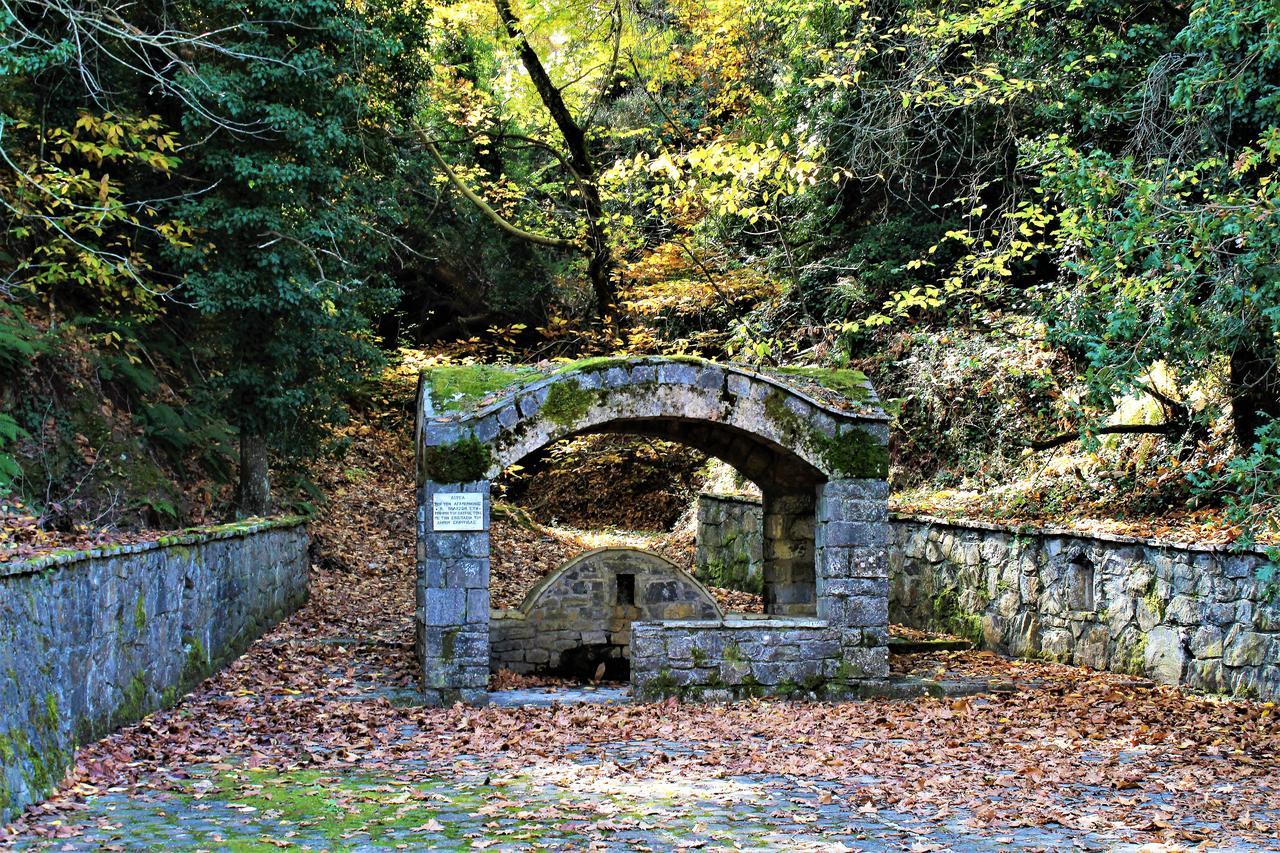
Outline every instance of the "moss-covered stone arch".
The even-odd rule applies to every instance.
[[[683,357],[675,358],[601,358],[555,366],[479,365],[432,368],[422,374],[418,405],[419,549],[418,648],[429,698],[478,698],[487,682],[488,568],[488,482],[508,467],[568,436],[601,432],[642,434],[681,442],[727,462],[760,486],[765,500],[765,598],[769,613],[816,616],[836,623],[883,629],[878,599],[879,578],[858,575],[882,557],[888,420],[866,378],[855,372],[806,368],[772,371]],[[454,515],[442,529],[445,505],[467,505],[472,528],[459,529]]]

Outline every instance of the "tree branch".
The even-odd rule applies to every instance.
[[[1099,435],[1122,435],[1145,434],[1170,435],[1183,428],[1185,424],[1171,423],[1159,424],[1126,424],[1109,426],[1098,429],[1094,434]],[[1080,432],[1067,432],[1046,440],[1027,442],[1025,446],[1034,451],[1040,451],[1054,448],[1071,442],[1081,437]]]
[[[488,218],[492,222],[511,236],[540,245],[556,248],[579,249],[580,247],[575,241],[531,232],[520,228],[507,220],[470,188],[456,173],[441,155],[435,145],[422,129],[414,127],[414,131],[425,148],[459,192]]]

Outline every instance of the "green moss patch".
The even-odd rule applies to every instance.
[[[552,375],[560,375],[576,371],[585,372],[595,372],[616,367],[628,367],[637,361],[633,358],[622,356],[606,356],[604,357],[589,357],[567,363],[555,370]]]
[[[583,388],[575,379],[566,379],[550,385],[546,399],[541,408],[541,414],[553,423],[563,427],[571,427],[586,415],[597,396],[595,392]]]
[[[728,560],[710,560],[700,573],[700,580],[710,586],[757,594],[763,594],[763,577],[758,573],[753,575],[750,571],[750,562],[746,554],[733,554]],[[730,542],[723,545],[724,550],[729,550]]]
[[[779,367],[769,371],[783,376],[803,379],[842,395],[852,401],[862,404],[868,403],[871,398],[867,377],[861,370],[812,367]]]
[[[543,376],[536,368],[527,366],[477,364],[473,365],[443,366],[430,368],[422,373],[427,382],[433,405],[438,412],[449,412],[464,411],[474,407],[483,400],[509,388],[532,381]]]
[[[765,398],[765,415],[777,425],[788,443],[805,448],[819,457],[828,471],[839,476],[858,479],[886,479],[889,471],[889,454],[887,448],[862,429],[854,429],[832,436],[826,435],[786,405],[786,393],[774,388]]]
[[[484,479],[493,461],[490,448],[472,434],[453,443],[426,447],[422,455],[422,474],[425,479],[440,483],[456,483],[471,482]]]

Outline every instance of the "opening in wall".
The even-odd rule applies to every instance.
[[[1074,611],[1095,611],[1095,569],[1091,560],[1086,555],[1078,555],[1073,558],[1069,567],[1068,587],[1069,593],[1069,608]]]
[[[635,575],[628,573],[620,573],[616,575],[616,605],[635,605]]]

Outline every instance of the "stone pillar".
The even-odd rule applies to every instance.
[[[814,515],[816,498],[811,494],[765,494],[763,501],[763,591],[765,612],[777,615],[813,615],[815,611]]]
[[[423,692],[428,704],[446,704],[458,701],[473,703],[484,701],[489,675],[489,591],[490,569],[489,553],[490,485],[488,480],[457,484],[426,482],[419,490],[417,608],[417,653],[423,669]],[[478,524],[469,525],[467,529],[438,529],[458,525],[437,517],[437,495],[466,494],[480,495],[481,517]]]
[[[833,627],[842,630],[845,661],[866,676],[883,676],[887,674],[888,583],[887,552],[889,530],[887,505],[888,483],[881,479],[835,479],[819,486],[815,530],[817,615]]]

